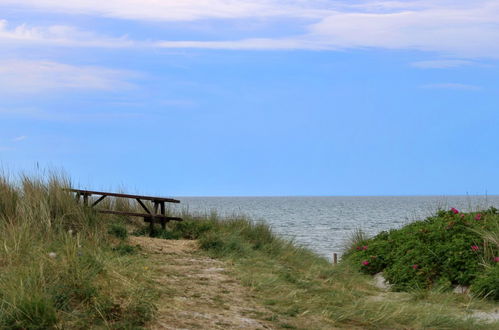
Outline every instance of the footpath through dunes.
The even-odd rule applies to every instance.
[[[198,252],[198,243],[194,240],[168,240],[146,237],[129,237],[131,244],[140,246],[149,259],[148,265],[153,268],[154,280],[158,284],[161,296],[157,302],[158,309],[156,319],[147,327],[153,329],[269,329],[274,328],[265,319],[273,314],[255,302],[248,289],[230,276],[228,270],[229,264],[210,258]]]

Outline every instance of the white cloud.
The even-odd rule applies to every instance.
[[[59,1],[51,0],[0,0],[0,5],[58,12],[137,20],[184,21],[232,19],[281,18],[306,18],[309,23],[301,33],[277,38],[266,37],[265,31],[258,31],[258,37],[235,38],[231,40],[171,40],[133,41],[126,37],[114,38],[66,26],[37,27],[19,26],[9,29],[5,21],[0,21],[0,43],[21,42],[55,45],[97,47],[142,47],[262,50],[267,49],[305,49],[312,50],[366,48],[405,49],[434,52],[445,57],[460,58],[499,58],[499,2],[495,0],[477,0],[473,1],[453,0],[430,1],[426,0],[388,1],[366,0],[358,3],[317,0],[308,1],[298,0],[289,1],[277,0],[111,0],[106,1],[88,0]],[[465,64],[447,61],[414,64],[419,67],[450,67]],[[294,32],[298,27],[303,28],[304,20],[297,24],[291,19],[286,21]],[[219,24],[214,28],[222,29]],[[266,35],[272,35],[270,29]]]
[[[461,90],[476,91],[481,89],[481,87],[479,86],[466,84],[456,83],[436,83],[434,84],[429,84],[421,86],[422,88],[435,89],[442,89]]]
[[[4,60],[0,62],[0,90],[4,92],[27,93],[58,89],[82,89],[111,90],[129,88],[133,86],[127,80],[135,76],[135,73],[127,71],[115,70],[101,67],[87,66],[77,66],[49,61]]]
[[[83,31],[74,27],[62,25],[56,25],[45,27],[34,27],[24,24],[9,28],[7,20],[0,20],[0,44],[5,45],[11,44],[16,45],[21,44],[62,46],[83,47],[129,47],[133,45],[133,41],[128,40],[127,37],[115,38],[98,35],[92,32]]]
[[[420,61],[411,63],[412,66],[425,69],[430,68],[439,68],[443,69],[450,68],[473,65],[474,63],[475,62],[464,60],[458,60],[446,59],[448,60],[442,59],[444,60],[436,60]]]
[[[154,47],[167,48],[189,48],[212,49],[241,50],[282,50],[305,49],[313,50],[332,49],[332,47],[323,43],[305,38],[298,37],[296,38],[288,38],[278,39],[262,38],[246,39],[230,41],[161,41],[154,43]]]
[[[40,121],[63,122],[78,122],[89,121],[87,122],[104,121],[108,120],[115,122],[122,119],[131,119],[142,118],[146,115],[142,111],[138,112],[132,112],[120,110],[115,112],[105,111],[76,111],[73,109],[67,109],[60,111],[49,109],[42,109],[33,107],[31,108],[0,108],[0,115],[13,118],[25,118]]]
[[[319,0],[306,2],[299,0],[278,1],[274,0],[153,0],[77,0],[65,1],[43,0],[0,0],[0,5],[5,5],[17,7],[65,13],[94,15],[115,18],[141,20],[166,21],[191,21],[201,19],[230,19],[278,16],[293,17],[315,17],[323,15],[323,2]]]
[[[497,57],[499,50],[499,3],[495,1],[476,1],[467,6],[457,6],[448,4],[427,6],[421,9],[400,10],[383,13],[352,13],[338,12],[323,19],[319,23],[311,25],[310,32],[316,36],[322,36],[326,43],[346,48],[357,48],[370,47],[396,49],[409,49],[435,52],[463,57]]]
[[[14,139],[11,140],[14,142],[19,142],[27,139],[27,136],[26,136],[22,135],[24,136],[19,136],[14,138]]]

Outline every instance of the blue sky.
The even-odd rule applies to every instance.
[[[176,0],[112,0],[106,1],[0,0],[0,164],[6,172],[32,171],[34,167],[64,169],[79,187],[97,189],[124,189],[131,192],[177,196],[218,195],[438,195],[499,193],[499,78],[499,2],[487,0],[467,1],[382,1]]]

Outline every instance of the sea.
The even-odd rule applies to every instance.
[[[330,259],[334,252],[341,256],[349,239],[355,231],[360,229],[369,236],[375,235],[382,231],[399,228],[408,223],[425,218],[434,214],[438,209],[449,209],[453,207],[461,211],[475,211],[493,206],[499,209],[499,196],[474,196],[376,196],[354,197],[177,197],[181,202],[181,207],[195,214],[204,214],[214,212],[221,216],[245,215],[255,221],[263,221],[270,225],[275,233]]]

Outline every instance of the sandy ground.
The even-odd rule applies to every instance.
[[[154,267],[155,280],[162,288],[163,293],[158,303],[158,316],[154,323],[148,327],[152,329],[270,329],[273,328],[262,319],[271,316],[271,312],[255,303],[249,291],[230,276],[227,271],[227,264],[196,253],[198,246],[196,241],[184,240],[167,240],[144,237],[130,237],[130,244],[140,245],[151,261],[151,267]]]

